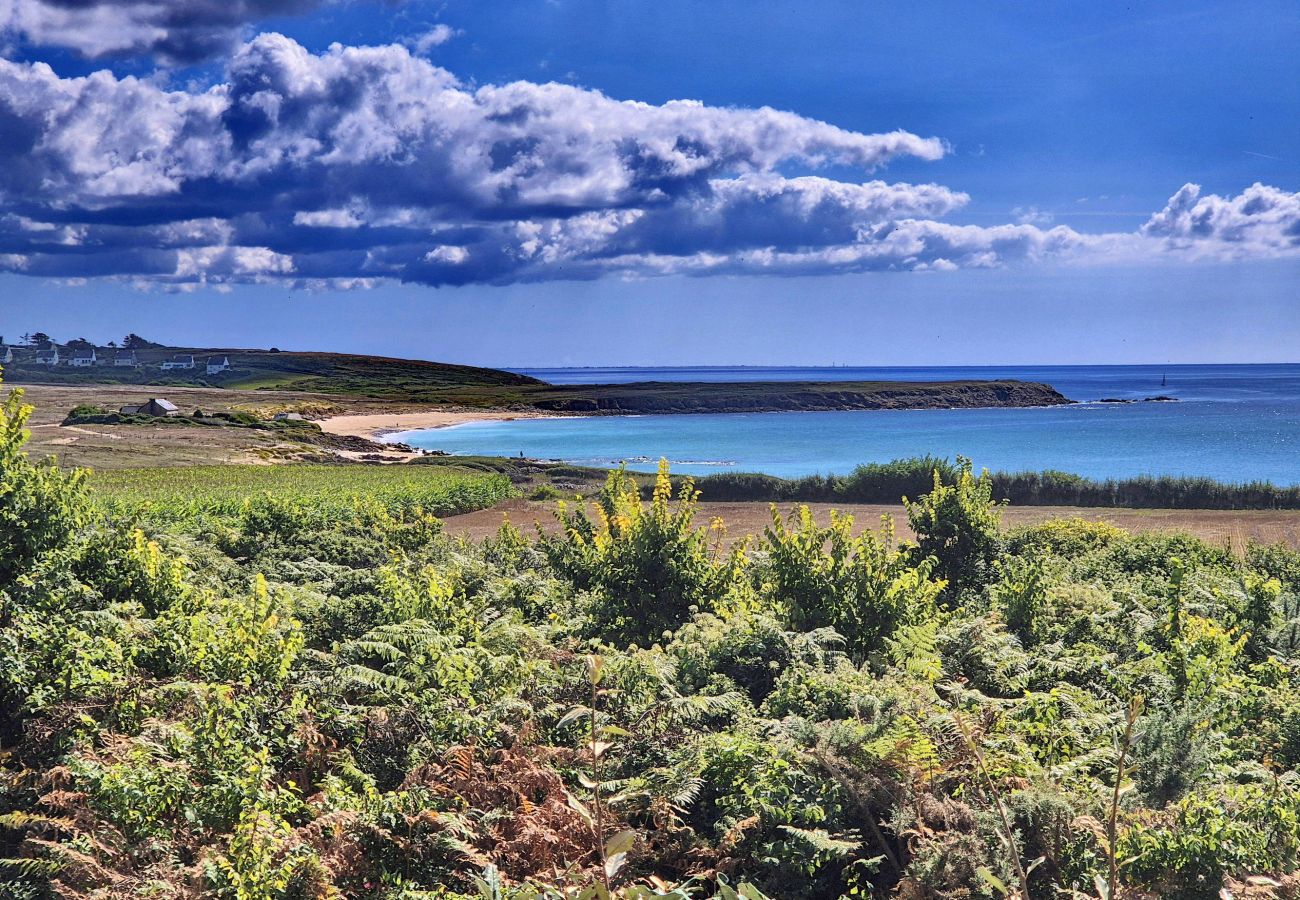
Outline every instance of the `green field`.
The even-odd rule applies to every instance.
[[[14,361],[6,367],[9,381],[46,384],[82,384],[199,385],[246,390],[291,390],[403,400],[414,394],[434,396],[450,388],[473,386],[501,387],[539,385],[536,379],[494,369],[425,361],[350,354],[243,349],[162,347],[136,351],[141,368],[93,367],[80,370],[62,366],[51,369],[33,364],[30,351],[20,349]],[[158,368],[162,361],[178,353],[195,356],[196,369],[163,371]],[[208,356],[228,356],[232,368],[224,373],[208,376],[203,363]]]
[[[417,509],[436,515],[449,515],[487,507],[515,494],[508,476],[446,467],[309,465],[279,466],[229,465],[221,466],[175,467],[97,472],[90,478],[91,495],[109,509],[144,513],[152,519],[180,519],[199,514],[223,516],[239,514],[251,498],[269,497],[306,507],[323,516],[343,513],[360,503],[376,504],[395,514]]]
[[[1070,402],[1048,385],[1011,381],[897,382],[785,382],[703,383],[649,382],[622,384],[551,385],[529,377],[500,370],[433,362],[335,353],[181,348],[159,348],[139,352],[142,369],[119,369],[109,366],[80,369],[36,367],[25,349],[9,367],[9,379],[23,383],[65,385],[105,383],[165,386],[204,386],[244,391],[296,391],[410,405],[503,409],[527,409],[588,414],[643,414],[865,409],[1043,406]],[[200,365],[195,370],[161,371],[156,365],[176,353],[193,354]],[[229,356],[231,370],[208,377],[201,362],[211,355]]]

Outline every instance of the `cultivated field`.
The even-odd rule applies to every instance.
[[[1216,546],[1226,546],[1238,553],[1251,542],[1269,544],[1281,543],[1300,549],[1300,510],[1190,510],[1091,508],[1056,506],[1009,506],[1002,509],[1003,524],[1008,528],[1065,518],[1076,518],[1109,523],[1135,533],[1162,532],[1186,532]],[[448,533],[476,540],[495,534],[504,518],[530,531],[536,522],[548,533],[559,533],[559,524],[553,515],[554,503],[513,499],[492,507],[444,519]],[[701,521],[721,517],[731,538],[761,534],[771,523],[769,502],[711,502],[704,500],[699,507]],[[906,512],[902,505],[809,503],[817,522],[826,525],[832,509],[854,516],[856,532],[879,527],[882,515],[892,515],[899,539],[911,540],[915,537],[908,527]],[[777,505],[784,515],[799,504],[781,503]]]

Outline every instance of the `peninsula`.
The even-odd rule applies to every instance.
[[[62,346],[49,350],[16,346],[7,368],[11,381],[72,387],[108,384],[163,388],[214,388],[238,392],[299,392],[415,408],[491,410],[581,415],[713,413],[1053,406],[1072,402],[1048,385],[1010,380],[933,382],[874,381],[860,382],[644,382],[624,384],[552,385],[535,378],[508,371],[435,362],[349,354],[251,349],[169,347],[145,342],[147,346],[132,349]]]

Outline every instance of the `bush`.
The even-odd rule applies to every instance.
[[[604,639],[623,645],[652,643],[684,623],[697,611],[711,609],[737,578],[738,557],[709,546],[709,531],[693,525],[699,497],[689,480],[681,486],[674,505],[667,463],[662,461],[650,504],[642,504],[635,481],[622,470],[612,472],[595,508],[594,518],[581,508],[570,509],[563,502],[556,514],[563,527],[563,535],[547,542],[546,547],[553,566],[579,589],[595,593],[589,614],[591,630]]]
[[[993,565],[1000,548],[998,505],[992,499],[992,482],[986,472],[975,478],[969,460],[959,457],[958,473],[952,484],[945,484],[939,470],[934,471],[931,491],[914,501],[903,498],[910,524],[917,537],[918,558],[931,558],[936,561],[935,572],[947,585],[945,596],[951,601],[969,594],[981,593],[993,577]]]
[[[763,547],[767,554],[772,599],[795,631],[832,628],[845,639],[851,652],[860,660],[882,648],[882,642],[899,627],[931,615],[944,583],[929,578],[935,564],[929,558],[913,563],[911,556],[894,547],[892,523],[886,520],[879,535],[866,530],[855,537],[853,517],[832,513],[829,527],[818,527],[806,505],[792,512],[788,524],[772,506],[772,524],[766,529]]]
[[[1300,797],[1293,777],[1270,784],[1233,785],[1199,791],[1184,798],[1169,815],[1150,824],[1141,823],[1125,833],[1120,849],[1132,878],[1169,898],[1219,898],[1224,875],[1231,873],[1292,872],[1300,862]]]

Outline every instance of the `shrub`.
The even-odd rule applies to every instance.
[[[882,643],[897,627],[930,615],[944,584],[929,578],[935,563],[925,558],[914,564],[910,555],[899,551],[894,544],[892,522],[886,519],[879,535],[866,530],[854,537],[854,519],[834,512],[828,527],[818,527],[807,506],[798,507],[785,522],[773,505],[771,525],[766,529],[763,547],[767,554],[772,598],[793,629],[802,632],[831,627],[844,638],[850,651],[859,659],[882,648]]]
[[[991,579],[994,561],[999,551],[1000,542],[999,533],[1000,515],[992,498],[992,482],[986,472],[975,478],[969,459],[958,457],[958,472],[952,484],[945,484],[939,471],[934,471],[931,491],[914,501],[904,498],[910,525],[916,534],[919,558],[932,557],[936,562],[935,572],[947,585],[945,596],[951,601],[964,595],[982,592]]]
[[[737,577],[740,557],[709,546],[709,531],[694,526],[699,495],[688,480],[681,487],[674,505],[667,462],[662,460],[650,504],[642,504],[635,481],[623,470],[611,472],[591,518],[585,510],[561,503],[556,515],[563,526],[563,535],[546,543],[552,565],[578,588],[595,592],[590,614],[592,631],[601,637],[619,644],[651,643],[688,620],[696,611],[710,609]]]
[[[676,659],[679,677],[687,689],[700,690],[715,676],[724,676],[746,693],[754,704],[761,703],[769,694],[783,671],[794,659],[793,636],[776,619],[761,613],[749,613],[722,619],[711,614],[701,614],[678,630],[666,651]]]
[[[1300,797],[1293,777],[1266,784],[1229,785],[1219,789],[1208,789],[1186,796],[1167,816],[1150,823],[1140,822],[1121,836],[1120,851],[1132,880],[1157,890],[1161,896],[1180,898],[1219,898],[1224,875],[1229,873],[1292,872],[1300,862]]]
[[[52,459],[39,463],[32,462],[22,451],[29,434],[25,426],[34,408],[22,403],[22,390],[12,390],[0,406],[0,592],[8,590],[19,576],[31,570],[43,556],[66,545],[74,533],[86,520],[87,507],[84,489],[85,471],[62,472]]]
[[[1053,555],[1069,557],[1076,556],[1098,548],[1107,546],[1126,537],[1127,532],[1108,523],[1074,518],[1048,520],[1040,524],[1019,527],[1009,532],[1006,538],[1008,552],[1020,555],[1049,553]]]

